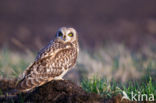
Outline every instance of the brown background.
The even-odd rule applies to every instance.
[[[35,0],[16,0],[12,1],[8,0],[1,0],[0,3],[0,46],[8,45],[11,48],[16,48],[19,43],[23,44],[27,48],[34,50],[41,48],[43,45],[47,44],[48,41],[54,37],[56,31],[59,27],[66,26],[71,26],[77,29],[79,34],[81,47],[87,46],[90,47],[94,47],[98,44],[102,44],[109,41],[113,41],[123,43],[128,46],[134,49],[138,48],[146,44],[147,41],[150,41],[151,43],[155,43],[156,39],[156,0]]]

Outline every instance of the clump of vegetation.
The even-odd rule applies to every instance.
[[[147,76],[145,77],[141,80],[139,81],[141,82],[136,81],[132,81],[127,84],[127,86],[123,85],[122,87],[125,92],[127,93],[130,98],[131,98],[132,94],[133,91],[133,94],[137,94],[136,97],[137,99],[138,97],[138,95],[145,94],[146,94],[148,98],[149,96],[150,98],[151,94],[155,96],[153,97],[156,97],[156,82],[155,82],[151,79],[153,78],[149,76],[148,78]]]
[[[13,78],[18,77],[19,74],[22,73],[31,62],[32,60],[33,62],[34,56],[35,55],[29,54],[20,53],[12,51],[5,47],[1,49],[0,52],[0,77],[5,78]]]
[[[105,79],[100,79],[95,77],[91,79],[82,80],[81,85],[84,90],[88,92],[92,92],[100,94],[102,96],[106,96],[104,97],[110,98],[115,95],[119,94],[124,95],[126,95],[122,93],[125,92],[127,96],[127,100],[129,98],[131,99],[132,98],[132,94],[130,93],[136,94],[135,98],[138,98],[138,95],[145,94],[146,94],[148,98],[151,94],[155,96],[153,97],[156,97],[156,84],[152,79],[152,77],[148,76],[144,77],[142,80],[138,80],[141,82],[136,81],[132,81],[128,83],[124,84],[122,83],[118,83],[114,81],[115,80],[109,82]]]
[[[92,79],[88,79],[82,80],[81,85],[84,90],[88,92],[93,92],[98,94],[107,98],[111,98],[113,96],[120,94],[122,94],[122,90],[118,87],[118,85],[115,81],[111,82],[109,82],[105,79],[100,79],[95,77]]]

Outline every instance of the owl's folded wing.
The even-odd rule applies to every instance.
[[[54,40],[56,41],[51,41],[48,45],[39,51],[36,57],[35,61],[39,61],[37,60],[42,59],[50,55],[53,56],[53,54],[54,54],[60,50],[64,48],[64,44],[62,40],[58,39]]]
[[[25,70],[23,74],[23,78],[19,81],[17,85],[17,89],[21,90],[22,91],[27,91],[33,88],[41,85],[45,83],[61,76],[62,76],[67,69],[71,68],[75,64],[77,56],[76,54],[76,50],[71,48],[70,49],[66,49],[60,50],[60,51],[56,53],[54,57],[52,56],[48,56],[44,58],[34,62],[34,63]]]

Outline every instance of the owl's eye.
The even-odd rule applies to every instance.
[[[73,37],[73,33],[69,33],[68,35],[69,37]]]
[[[63,36],[62,32],[58,32],[58,36],[60,37]]]

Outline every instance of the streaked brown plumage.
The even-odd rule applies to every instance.
[[[62,79],[62,78],[66,72],[72,68],[73,68],[76,63],[76,60],[78,55],[79,49],[77,33],[75,30],[76,29],[63,27],[58,30],[56,38],[54,41],[50,41],[50,43],[44,48],[39,52],[34,62],[23,72],[22,76],[19,77],[19,81],[17,84],[16,89],[22,91],[22,92],[31,90],[32,89],[36,87],[44,84],[48,82],[49,81],[56,79]]]

